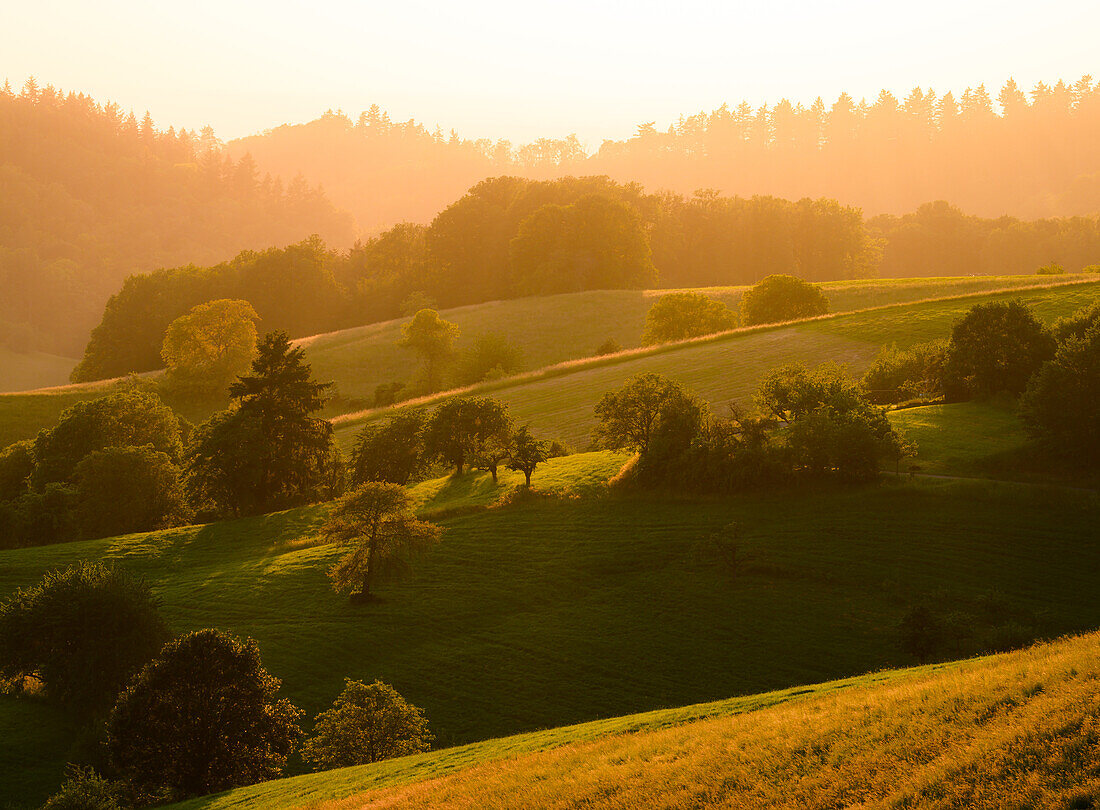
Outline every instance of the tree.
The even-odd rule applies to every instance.
[[[455,352],[454,344],[459,334],[458,327],[451,323],[440,318],[436,311],[429,309],[419,310],[411,321],[403,325],[402,330],[403,337],[398,341],[398,346],[411,349],[419,355],[423,361],[428,392],[436,391],[442,388],[444,371],[454,358]]]
[[[38,491],[51,482],[67,483],[72,481],[78,464],[90,453],[110,447],[138,447],[148,445],[175,461],[180,459],[182,452],[180,422],[173,412],[154,395],[148,392],[133,388],[95,399],[78,402],[63,411],[57,424],[51,429],[41,429],[34,442],[35,469],[31,482]]]
[[[921,604],[910,609],[899,623],[898,630],[899,643],[903,651],[915,657],[922,665],[934,656],[943,644],[945,632],[941,620],[929,609]]]
[[[828,313],[828,301],[820,287],[793,276],[779,274],[766,277],[744,293],[740,305],[742,321],[745,326],[786,321],[817,316]]]
[[[201,397],[222,395],[234,378],[246,370],[256,353],[257,333],[255,325],[258,315],[246,300],[219,299],[195,306],[186,314],[172,321],[165,334],[161,355],[167,368],[166,379],[170,387],[183,393]]]
[[[182,481],[180,469],[167,454],[145,447],[112,447],[89,454],[76,466],[76,517],[83,536],[96,538],[182,525],[190,519],[191,513]]]
[[[186,634],[171,642],[130,683],[114,707],[107,724],[107,746],[112,766],[138,790],[174,801],[278,777],[301,735],[298,722],[302,712],[287,700],[276,697],[281,683],[263,668],[255,641],[243,641],[219,630],[207,629]]]
[[[345,678],[345,686],[331,708],[319,714],[316,719],[314,733],[304,742],[302,756],[319,771],[374,762],[429,750],[433,738],[422,710],[410,704],[391,686],[376,680],[371,685]]]
[[[427,462],[423,436],[427,419],[423,411],[407,409],[398,411],[383,424],[368,423],[357,435],[351,458],[351,479],[353,484],[361,484],[372,481],[388,482],[404,486],[424,471]]]
[[[487,379],[504,377],[518,372],[523,366],[522,352],[500,335],[490,333],[478,336],[471,347],[464,351],[459,360],[456,374],[457,382],[462,385],[468,385]]]
[[[29,440],[23,440],[12,444],[0,451],[0,502],[15,500],[28,491],[30,478],[34,470],[33,442]]]
[[[643,345],[651,345],[682,340],[728,330],[736,327],[736,316],[723,302],[716,301],[698,293],[671,293],[663,296],[649,309],[642,338]]]
[[[169,636],[158,612],[158,603],[147,584],[117,568],[111,568],[97,562],[80,562],[62,570],[50,571],[38,584],[17,590],[0,610],[0,676],[7,678],[32,678],[44,684],[47,696],[81,715],[93,715],[108,710],[131,674],[154,656]]]
[[[467,463],[484,463],[484,454],[499,438],[510,430],[510,419],[504,405],[490,398],[460,398],[450,399],[436,408],[426,426],[424,437],[426,452],[433,457],[438,457],[455,467],[455,474],[460,476]]]
[[[381,579],[390,578],[407,572],[413,560],[437,542],[442,531],[438,526],[415,518],[411,496],[404,487],[392,483],[370,482],[343,496],[321,529],[322,535],[329,541],[347,547],[347,551],[330,570],[329,575],[337,592],[349,592],[352,602],[369,601],[372,586]]]
[[[949,398],[972,397],[986,397],[1001,393],[1019,395],[1024,391],[1032,374],[1055,353],[1055,340],[1021,301],[981,303],[973,307],[953,326],[944,366],[944,387]]]
[[[213,502],[220,510],[234,514],[250,514],[303,503],[330,495],[339,485],[340,462],[335,448],[331,422],[311,416],[325,403],[325,392],[332,384],[314,382],[302,348],[291,348],[287,334],[278,332],[265,335],[249,374],[240,376],[228,389],[235,404],[197,428],[188,449],[188,478],[195,500]]]
[[[606,393],[594,409],[599,422],[594,431],[595,438],[600,445],[609,449],[627,449],[643,454],[648,450],[651,438],[658,424],[662,409],[671,401],[685,398],[686,394],[680,385],[658,374],[645,372],[629,380],[619,391]]]
[[[1092,304],[1077,311],[1071,316],[1057,320],[1052,327],[1052,332],[1057,344],[1062,345],[1071,337],[1083,338],[1088,331],[1093,327],[1100,324],[1100,302]]]
[[[43,806],[41,810],[123,810],[129,805],[124,801],[125,785],[105,779],[98,775],[93,768],[70,765],[66,767],[65,780],[58,791],[49,798]]]
[[[532,475],[537,466],[549,458],[550,446],[548,442],[537,440],[529,434],[529,426],[525,425],[517,430],[513,437],[511,449],[507,464],[508,469],[521,472],[525,475],[525,487],[530,488]]]
[[[862,390],[870,400],[878,404],[891,404],[918,398],[931,398],[943,396],[943,369],[947,346],[946,341],[939,340],[913,345],[900,351],[895,345],[885,346],[861,380]]]
[[[1079,338],[1071,334],[1059,346],[1053,359],[1045,363],[1031,379],[1021,401],[1021,413],[1030,434],[1060,455],[1080,466],[1096,466],[1100,457],[1100,385],[1100,323],[1096,323]]]

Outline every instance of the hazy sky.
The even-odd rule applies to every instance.
[[[883,86],[901,96],[915,85],[955,91],[985,82],[993,91],[1010,75],[1023,85],[1100,73],[1100,1],[933,0],[918,3],[755,0],[751,2],[611,2],[568,0],[553,2],[347,2],[102,0],[98,1],[0,0],[0,75],[20,86],[27,76],[143,112],[148,109],[161,127],[211,124],[224,139],[314,118],[331,107],[354,115],[376,102],[398,120],[413,119],[470,137],[506,137],[516,141],[575,132],[592,149],[605,138],[625,138],[643,121],[656,121],[662,128],[679,116],[745,99],[754,104],[787,98],[808,103],[819,94],[829,102],[842,91],[873,97]]]

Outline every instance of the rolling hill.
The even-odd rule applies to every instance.
[[[332,700],[345,677],[386,680],[426,711],[441,747],[526,731],[806,684],[912,662],[898,647],[896,625],[911,605],[929,600],[970,627],[943,654],[953,656],[1096,627],[1100,611],[1091,599],[1081,599],[1100,573],[1095,531],[1100,505],[1087,493],[1030,494],[1030,488],[975,482],[901,482],[853,490],[817,488],[716,499],[599,495],[597,482],[622,460],[603,453],[559,459],[536,472],[535,487],[563,488],[581,480],[583,495],[532,497],[497,509],[469,509],[493,501],[484,475],[431,483],[419,488],[424,511],[443,510],[444,539],[412,579],[386,587],[382,603],[360,610],[330,591],[325,574],[336,550],[316,543],[316,530],[327,506],[141,535],[0,552],[0,595],[37,579],[45,570],[83,558],[112,560],[146,577],[162,600],[169,625],[178,632],[212,625],[257,639],[269,670],[284,681],[284,693],[312,716]],[[0,727],[14,730],[0,738],[0,783],[22,786],[12,798],[30,805],[55,786],[73,735],[46,705],[0,697]],[[736,522],[747,562],[737,571],[724,570],[709,553],[708,537]],[[20,729],[31,722],[41,746],[37,766],[27,771]]]
[[[1096,765],[1096,725],[1100,707],[1100,633],[1039,645],[1027,650],[953,664],[890,671],[802,688],[617,718],[507,738],[367,765],[274,781],[176,805],[179,810],[226,810],[243,807],[283,810],[302,807],[502,808],[649,807],[692,808],[818,808],[859,806],[921,808],[1094,807],[1100,799],[1100,777]]]

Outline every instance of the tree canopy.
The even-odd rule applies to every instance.
[[[672,293],[661,296],[648,312],[642,339],[643,346],[672,342],[728,330],[734,328],[737,322],[736,316],[725,304],[698,293]]]
[[[817,316],[828,312],[828,300],[819,287],[794,276],[778,274],[768,276],[748,290],[742,295],[740,307],[743,324],[747,326],[786,321]]]

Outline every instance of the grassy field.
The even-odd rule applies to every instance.
[[[149,578],[175,632],[214,625],[257,640],[269,670],[284,681],[284,692],[312,716],[336,696],[344,676],[390,682],[413,702],[425,708],[441,747],[578,722],[795,686],[911,662],[896,646],[896,623],[912,603],[929,599],[945,611],[972,615],[975,631],[992,633],[1005,621],[1028,637],[1084,630],[1100,624],[1100,607],[1087,594],[1100,574],[1100,550],[1094,541],[1100,507],[1093,497],[1074,493],[1034,498],[994,483],[906,482],[859,490],[807,490],[709,501],[663,497],[539,498],[446,519],[444,542],[426,559],[413,579],[386,587],[383,603],[355,608],[328,588],[325,572],[337,552],[316,543],[323,506],[199,527],[0,553],[0,595],[35,580],[47,569],[83,558],[113,560]],[[12,799],[32,804],[54,785],[68,748],[48,746],[66,735],[51,726],[51,716],[34,714],[35,732],[48,738],[38,752],[41,778]],[[744,569],[732,575],[707,556],[705,538],[733,522],[742,526],[744,552],[752,557]],[[587,467],[591,481],[613,468],[618,460],[604,453],[546,466],[546,478],[574,479]],[[426,511],[462,506],[462,480],[419,491]],[[0,745],[0,785],[24,785],[34,775],[14,776],[21,756],[11,735]],[[27,711],[27,703],[0,699],[0,716]],[[475,480],[469,497],[490,501]],[[0,722],[20,728],[30,717]]]
[[[1051,321],[1100,299],[1100,283],[1066,287],[1039,289],[970,298],[929,301],[854,313],[779,327],[770,327],[677,345],[633,355],[629,354],[571,365],[526,380],[506,381],[477,388],[505,402],[520,423],[530,422],[537,433],[581,447],[587,446],[594,423],[593,408],[603,394],[616,388],[636,373],[653,371],[672,377],[712,403],[720,411],[730,402],[748,403],[762,375],[782,364],[799,361],[811,364],[835,362],[847,365],[856,374],[866,368],[885,344],[905,345],[948,335],[953,322],[978,301],[1020,299],[1032,306],[1041,318]],[[385,414],[384,410],[336,419],[337,438],[347,448],[361,423]]]
[[[313,806],[334,810],[368,807],[436,808],[708,808],[813,808],[858,807],[1087,808],[1100,803],[1100,775],[1095,756],[1100,699],[1100,635],[1092,634],[1037,646],[1028,650],[946,666],[890,672],[798,690],[593,723],[380,763],[267,783],[179,805],[180,810],[225,810],[242,807],[276,810]]]
[[[0,345],[0,392],[20,391],[67,384],[69,380],[69,375],[76,363],[76,359],[40,352],[15,352]]]
[[[468,347],[479,333],[499,333],[523,352],[526,370],[592,356],[597,346],[613,337],[626,349],[639,347],[646,314],[657,298],[671,290],[630,291],[630,290],[587,292],[493,302],[446,310],[440,315],[460,327],[459,349]],[[301,341],[319,379],[336,381],[341,396],[372,401],[376,385],[393,381],[412,382],[417,369],[414,354],[396,346],[407,318],[306,338]],[[822,287],[829,298],[831,312],[844,312],[870,307],[999,289],[1049,283],[1049,278],[1034,276],[898,279],[864,279],[823,283]],[[720,287],[697,290],[726,303],[736,311],[744,287]],[[1066,276],[1067,280],[1094,278],[1084,276]]]

